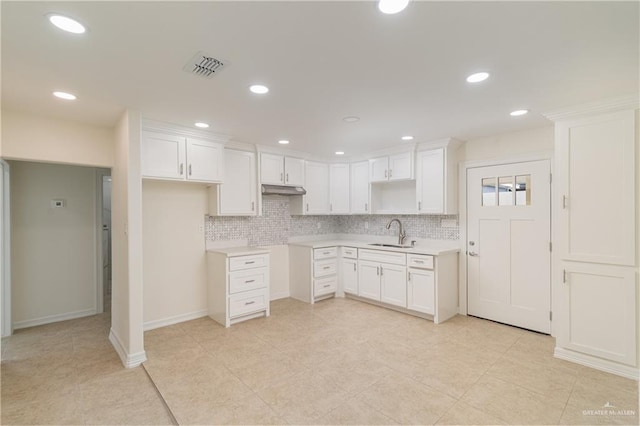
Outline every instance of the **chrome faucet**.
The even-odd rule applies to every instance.
[[[397,222],[399,226],[398,243],[398,245],[402,245],[406,236],[406,234],[403,228],[403,226],[400,220],[396,218],[395,218],[391,220],[390,220],[388,224],[386,225],[386,229],[390,229],[391,225],[393,222]]]

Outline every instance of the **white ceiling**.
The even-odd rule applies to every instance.
[[[410,134],[417,143],[451,136],[464,140],[550,124],[539,113],[604,98],[639,93],[639,2],[413,2],[398,15],[382,15],[371,1],[347,2],[2,2],[2,107],[111,127],[125,108],[137,109],[149,118],[191,126],[195,121],[207,121],[213,131],[228,134],[235,140],[275,146],[278,139],[291,139],[290,148],[328,157],[339,149],[353,156],[403,143],[399,137]],[[188,60],[200,49],[228,62],[226,67],[212,79],[198,78],[181,70]],[[82,36],[65,33],[48,24],[45,13],[58,12],[76,18],[90,29]],[[466,82],[465,77],[475,71],[489,71],[492,78],[475,86]],[[55,89],[77,93],[78,101],[68,103],[50,96]],[[271,87],[268,95],[258,96],[247,91],[248,85],[259,82]],[[509,117],[509,111],[525,108],[532,112],[524,117]],[[341,118],[354,115],[362,118],[358,123],[344,123]]]

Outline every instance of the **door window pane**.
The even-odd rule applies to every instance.
[[[516,176],[516,205],[531,205],[531,186],[530,184],[531,180],[530,175],[523,175],[521,176]]]
[[[492,178],[482,178],[482,206],[496,206],[496,177]]]
[[[513,176],[508,176],[506,177],[499,177],[498,182],[498,187],[499,205],[501,206],[514,204],[513,195]]]

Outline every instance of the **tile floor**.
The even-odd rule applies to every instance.
[[[272,303],[272,316],[242,323],[226,329],[206,317],[144,333],[148,360],[144,366],[179,424],[602,424],[638,424],[638,382],[552,358],[553,338],[470,317],[457,317],[441,325],[348,299],[333,299],[310,305],[286,298]],[[172,420],[142,368],[124,371],[106,339],[107,319],[92,318],[25,330],[3,342],[2,387],[2,424],[69,423],[80,424],[171,424]],[[615,406],[618,414],[607,416],[599,414],[607,402]]]

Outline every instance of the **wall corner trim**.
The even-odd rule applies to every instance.
[[[147,360],[145,351],[143,351],[133,354],[128,354],[122,343],[120,339],[111,327],[109,335],[109,340],[119,356],[125,368],[134,368],[140,365]]]

